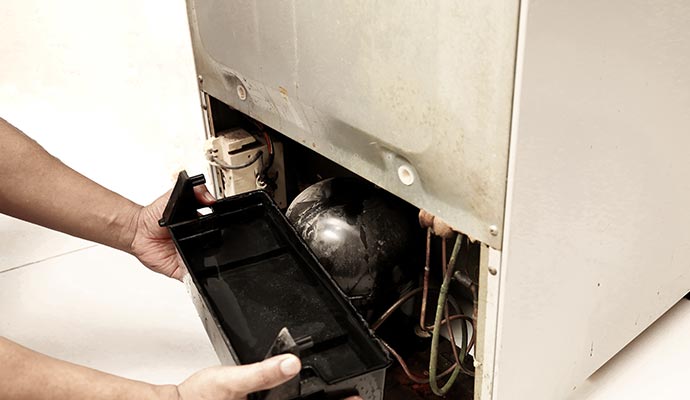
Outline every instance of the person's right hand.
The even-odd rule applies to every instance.
[[[279,355],[258,363],[240,366],[222,366],[207,368],[193,375],[178,386],[177,391],[179,400],[245,400],[248,394],[272,388],[286,382],[296,375],[301,370],[301,364],[298,358],[292,355]],[[345,400],[363,400],[358,397],[352,397]]]

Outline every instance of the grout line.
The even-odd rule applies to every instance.
[[[67,255],[85,250],[93,248],[98,246],[98,244],[94,244],[85,247],[73,250],[63,253],[48,257],[35,261],[24,264],[4,270],[0,271],[0,274],[6,273],[12,271],[28,266],[43,262],[49,260],[66,255]]]

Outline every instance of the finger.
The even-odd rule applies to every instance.
[[[196,199],[201,203],[205,205],[210,205],[216,202],[215,198],[208,190],[206,186],[202,184],[194,187],[194,191]]]
[[[295,355],[280,355],[258,363],[235,367],[229,372],[229,380],[233,381],[235,391],[245,394],[272,388],[286,382],[299,373],[301,366],[300,360]]]
[[[184,278],[189,275],[183,260],[182,259],[178,252],[176,255],[177,269],[172,273],[171,277],[185,283],[185,279],[189,279],[188,278]]]
[[[357,396],[352,396],[354,397],[349,397],[344,400],[364,400],[361,397]]]

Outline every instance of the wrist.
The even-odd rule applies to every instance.
[[[160,400],[182,400],[180,394],[176,385],[158,385],[154,387],[154,391],[156,394],[156,398]]]
[[[135,203],[131,202],[128,206],[121,209],[116,217],[113,228],[115,232],[119,232],[116,239],[116,242],[113,247],[131,254],[132,252],[132,245],[134,241],[139,224],[140,215],[143,207]]]

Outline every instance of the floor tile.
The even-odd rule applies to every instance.
[[[0,271],[6,270],[52,257],[94,245],[93,243],[51,230],[7,216],[0,214]]]
[[[130,378],[156,383],[177,383],[196,371],[205,367],[219,364],[183,284],[149,271],[129,255],[101,246],[97,246],[0,274],[0,334],[28,347],[52,356]]]
[[[683,299],[675,306],[593,375],[575,392],[574,399],[583,400],[603,400],[616,399],[637,400],[660,399],[668,400],[687,399],[690,392],[690,382],[687,365],[690,358],[690,341],[687,336],[690,331],[690,301]]]

